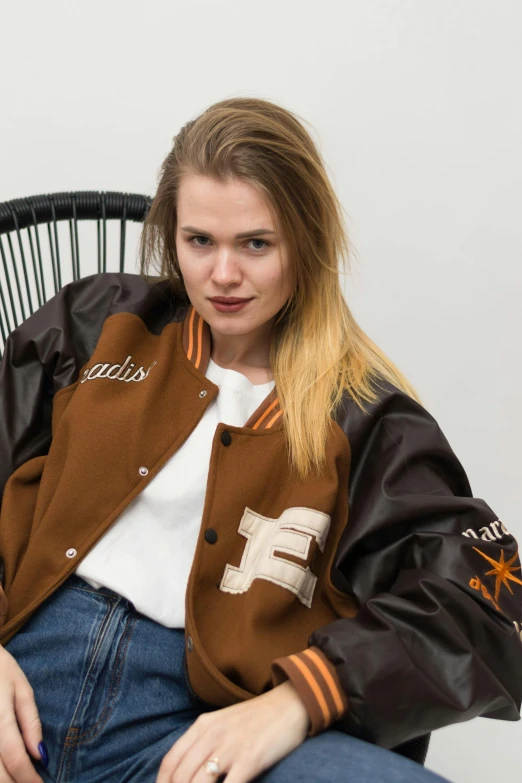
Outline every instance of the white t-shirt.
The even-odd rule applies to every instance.
[[[96,588],[103,586],[111,588],[131,601],[138,611],[168,627],[183,628],[185,624],[185,593],[201,523],[213,437],[219,422],[242,427],[274,387],[274,381],[254,385],[240,372],[222,368],[209,359],[206,376],[219,387],[219,392],[190,436],[137,497],[129,505],[76,568],[76,573]]]

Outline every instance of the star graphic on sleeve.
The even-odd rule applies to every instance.
[[[504,561],[504,550],[501,550],[500,560],[496,561],[479,550],[475,547],[472,548],[489,562],[494,567],[484,575],[493,575],[496,577],[495,592],[495,600],[497,602],[502,583],[506,586],[510,593],[513,594],[509,581],[510,580],[518,584],[522,585],[522,581],[513,575],[512,572],[520,570],[521,566],[511,566],[518,556],[517,552],[509,561]]]

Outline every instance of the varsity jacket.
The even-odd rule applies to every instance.
[[[346,392],[331,422],[324,469],[301,481],[289,466],[282,411],[275,387],[242,428],[219,423],[214,434],[201,527],[186,593],[185,660],[189,686],[199,699],[223,707],[256,696],[290,677],[308,709],[312,735],[331,725],[390,749],[439,727],[479,716],[517,721],[522,697],[522,577],[515,539],[483,499],[474,498],[465,472],[433,417],[415,400],[384,380],[377,388],[379,398],[362,411]],[[0,642],[5,644],[68,576],[121,513],[187,439],[220,389],[204,376],[211,349],[210,328],[190,303],[175,296],[167,282],[149,283],[137,275],[100,274],[69,284],[9,336],[0,368],[0,556],[4,562],[0,598]]]

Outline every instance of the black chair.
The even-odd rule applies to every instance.
[[[91,271],[137,271],[126,269],[126,227],[128,221],[142,223],[151,205],[151,199],[143,195],[112,192],[85,191],[37,196],[0,203],[0,252],[2,264],[0,268],[0,360],[7,335],[29,315],[55,294],[65,283],[86,276],[81,266],[78,221],[97,221],[96,244],[97,267]],[[396,747],[394,751],[424,765],[431,735],[425,734]],[[120,221],[119,248],[111,263],[107,264],[107,221]],[[64,254],[60,248],[58,225],[59,221],[68,221],[70,249],[68,263],[64,263]],[[44,244],[41,240],[39,229],[43,225],[47,225],[47,264],[44,263]]]
[[[7,335],[60,289],[66,283],[92,272],[121,271],[137,271],[126,269],[126,238],[128,221],[142,223],[152,200],[144,195],[113,192],[88,191],[34,196],[0,203],[0,359]],[[96,257],[97,265],[88,271],[82,268],[78,225],[80,221],[97,221],[93,251],[88,254],[91,265]],[[114,252],[108,252],[108,221],[120,221],[119,248]],[[67,249],[63,245],[65,221],[69,224],[69,240]],[[42,232],[38,229],[46,225]]]
[[[431,734],[427,732],[427,734],[422,735],[393,748],[394,751],[417,762],[424,766],[428,750]]]

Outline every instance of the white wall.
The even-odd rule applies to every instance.
[[[357,259],[355,278],[346,285],[347,297],[363,327],[411,379],[466,467],[475,495],[484,497],[508,527],[522,540],[520,508],[522,421],[520,410],[521,356],[522,233],[520,211],[522,112],[520,98],[522,4],[517,0],[264,0],[254,3],[247,0],[91,0],[87,3],[61,0],[0,0],[1,45],[0,50],[0,200],[62,190],[108,189],[153,194],[159,166],[179,126],[211,103],[229,96],[251,95],[279,102],[310,121],[346,210]],[[480,719],[435,733],[427,765],[459,783],[488,783],[497,776],[515,780],[522,770],[522,725]]]

